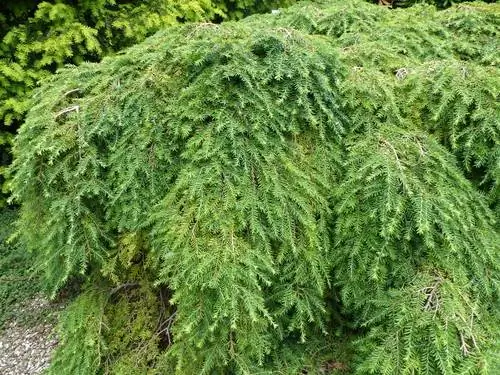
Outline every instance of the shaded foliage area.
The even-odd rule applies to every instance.
[[[32,267],[34,262],[33,254],[28,253],[24,247],[15,244],[10,237],[11,237],[14,231],[14,222],[17,217],[16,211],[12,209],[2,209],[0,212],[0,302],[0,331],[8,320],[14,317],[18,320],[21,320],[22,312],[19,311],[19,304],[23,302],[42,290],[38,275]]]
[[[367,0],[372,3],[396,8],[399,7],[407,7],[419,4],[431,4],[436,6],[437,8],[442,9],[447,8],[457,3],[470,2],[470,0]],[[485,0],[484,2],[489,3],[493,3],[497,0]]]
[[[86,286],[61,323],[62,344],[49,374],[131,373],[132,360],[140,374],[260,374],[343,371],[361,374],[488,374],[498,372],[500,237],[498,230],[498,195],[500,127],[498,49],[499,5],[479,3],[455,6],[439,13],[432,5],[392,10],[359,1],[331,0],[217,25],[202,24],[168,28],[111,59],[61,70],[36,91],[34,102],[14,144],[13,196],[22,206],[17,230],[28,248],[36,249],[44,268],[46,288],[53,294],[76,275],[85,275]]]

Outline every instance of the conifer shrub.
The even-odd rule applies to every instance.
[[[460,5],[441,12],[430,6],[393,10],[361,2],[329,1],[292,7],[279,14],[252,16],[245,21],[172,27],[103,62],[64,69],[42,85],[14,144],[13,196],[22,206],[17,230],[28,247],[36,250],[45,271],[45,286],[53,295],[77,274],[86,278],[82,295],[71,305],[61,323],[61,343],[48,374],[166,374],[320,374],[338,372],[365,374],[492,374],[498,372],[500,234],[498,230],[499,73],[493,47],[499,5]]]

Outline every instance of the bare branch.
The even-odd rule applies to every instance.
[[[468,345],[464,336],[463,332],[460,332],[460,338],[461,344],[460,348],[464,356],[468,356],[470,354],[469,345]]]
[[[171,327],[174,321],[177,314],[177,311],[171,314],[167,320],[163,321],[161,325],[159,326],[166,326],[156,333],[159,336],[164,333],[165,333],[167,338],[168,344],[168,346],[170,346],[172,342],[171,337]]]
[[[70,90],[64,93],[63,96],[65,97],[72,94],[73,93],[78,92],[82,89],[78,88],[77,88]]]
[[[140,284],[138,283],[124,283],[126,284],[122,284],[114,288],[110,291],[110,295],[116,294],[118,292],[124,289],[129,289],[139,287]]]
[[[62,110],[57,113],[56,112],[55,118],[57,118],[62,115],[73,111],[79,112],[80,107],[79,105],[76,105],[69,107]]]
[[[422,293],[426,294],[426,302],[424,306],[424,310],[429,311],[433,311],[435,312],[439,310],[440,306],[440,300],[438,292],[439,287],[442,283],[444,279],[437,277],[433,285],[428,287],[425,287],[420,290]]]

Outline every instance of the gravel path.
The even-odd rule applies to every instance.
[[[43,370],[47,368],[53,351],[57,343],[54,332],[54,324],[44,321],[43,317],[33,325],[25,326],[15,321],[9,323],[0,333],[0,375],[34,375],[41,374]],[[47,311],[48,301],[38,297],[29,302],[23,309],[30,309],[33,311],[40,311],[41,315]]]

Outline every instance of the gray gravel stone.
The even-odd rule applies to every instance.
[[[43,321],[31,327],[25,327],[14,321],[8,324],[0,333],[0,375],[34,375],[41,374],[43,370],[48,367],[53,350],[57,344],[53,324],[48,323]],[[43,314],[48,302],[38,296],[22,308],[38,310]]]

